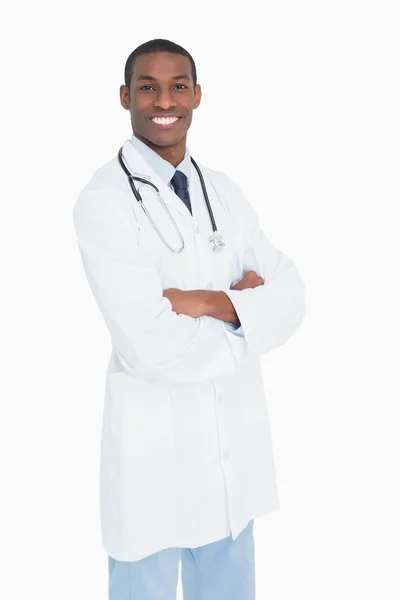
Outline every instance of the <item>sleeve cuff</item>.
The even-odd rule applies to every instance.
[[[232,323],[228,322],[223,322],[225,323],[225,327],[231,331],[233,333],[237,335],[244,336],[244,334],[243,329],[241,325],[236,325]]]

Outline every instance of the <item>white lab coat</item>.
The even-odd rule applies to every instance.
[[[192,165],[190,193],[193,217],[179,197],[159,178],[127,139],[122,148],[131,173],[155,183],[182,233],[186,248],[176,255],[161,242],[133,194],[116,156],[95,172],[80,194],[73,211],[74,224],[87,280],[111,336],[112,350],[106,376],[101,447],[100,508],[103,546],[109,555],[121,561],[135,561],[167,547],[198,547],[230,535],[235,539],[251,519],[277,510],[279,506],[269,422],[259,357],[285,343],[297,329],[305,313],[304,284],[293,262],[272,245],[259,227],[257,215],[236,184],[223,173],[201,166],[218,230],[226,238],[226,247],[219,255],[210,250],[207,240],[212,228],[197,173]],[[241,335],[229,330],[223,321],[207,316],[196,319],[173,312],[171,302],[162,295],[164,288],[224,290],[229,296],[241,321]],[[148,187],[137,184],[147,207],[166,239],[177,248],[180,241],[168,216]],[[266,280],[263,286],[242,291],[229,290],[248,270],[254,270]],[[263,189],[262,173],[259,189]]]

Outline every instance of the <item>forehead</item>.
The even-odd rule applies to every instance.
[[[170,79],[179,75],[186,75],[192,79],[191,64],[189,58],[185,56],[181,55],[163,52],[156,52],[139,56],[135,60],[132,76],[132,81],[136,81],[139,77],[148,76],[156,78],[154,79],[165,80]]]

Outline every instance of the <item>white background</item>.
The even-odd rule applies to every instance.
[[[107,600],[107,556],[101,545],[98,497],[100,434],[105,371],[110,351],[108,334],[84,276],[72,223],[72,211],[77,195],[96,169],[112,158],[131,132],[129,114],[118,102],[126,58],[137,45],[161,36],[184,46],[195,59],[204,96],[188,135],[188,147],[199,162],[228,173],[241,187],[257,211],[265,233],[275,245],[293,259],[306,285],[307,314],[300,328],[286,345],[262,357],[281,503],[280,511],[255,521],[257,600],[352,600],[356,598],[396,600],[400,597],[399,386],[399,138],[399,23],[395,2],[316,1],[228,2],[81,2],[21,2],[3,7],[1,19],[1,305],[2,362],[0,436],[1,447],[0,596],[5,599]],[[267,174],[267,185],[259,186],[259,172]]]

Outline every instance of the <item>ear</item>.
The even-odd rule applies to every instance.
[[[195,88],[194,89],[194,109],[196,109],[199,105],[201,101],[202,93],[200,84],[196,84]]]
[[[125,85],[121,85],[120,88],[120,100],[121,104],[126,110],[130,110],[130,103],[129,88]]]

